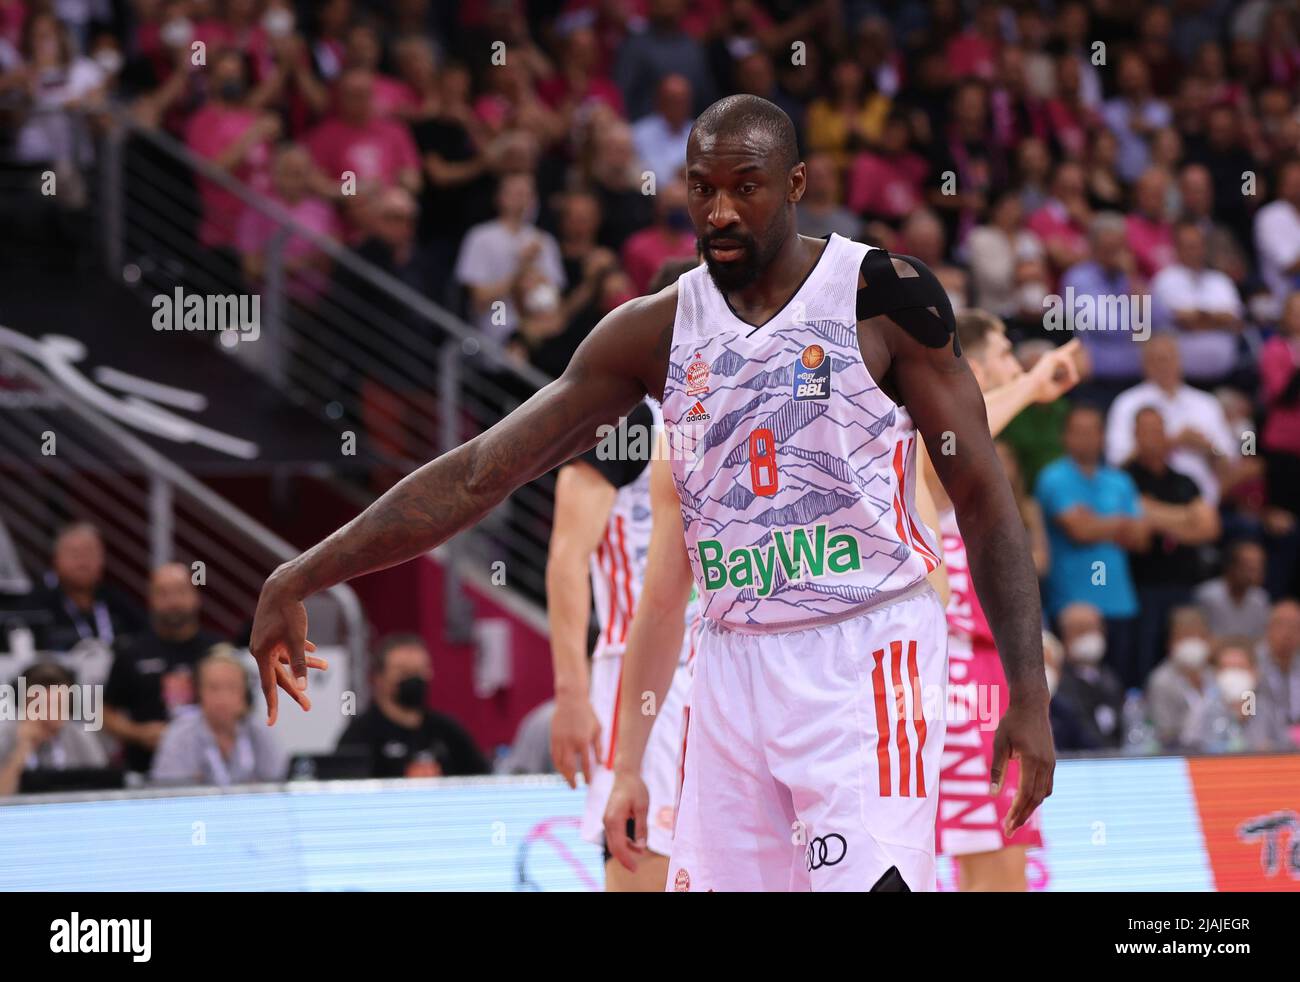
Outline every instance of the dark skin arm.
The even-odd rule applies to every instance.
[[[954,355],[951,345],[938,349],[926,347],[885,316],[858,323],[859,345],[868,369],[895,401],[906,406],[929,450],[933,467],[951,500],[967,547],[973,583],[988,619],[1007,678],[1011,700],[996,732],[992,776],[994,790],[1000,790],[1007,760],[1014,755],[1021,761],[1020,783],[1005,825],[1010,833],[1021,827],[1052,790],[1055,757],[1048,715],[1049,702],[1042,651],[1039,591],[1028,538],[989,432],[982,394],[965,360]],[[956,452],[943,455],[944,432],[952,432]],[[900,276],[908,276],[907,264],[894,261]]]
[[[271,725],[277,717],[277,682],[297,700],[306,686],[306,616],[303,598],[352,578],[399,564],[430,551],[453,535],[475,524],[515,489],[595,446],[599,427],[624,417],[647,392],[660,397],[666,375],[676,301],[675,285],[654,296],[631,300],[608,314],[578,348],[564,374],[486,432],[413,471],[349,523],[295,559],[277,568],[263,586],[254,620],[250,650],[258,662]],[[275,674],[277,659],[285,658],[292,673]]]

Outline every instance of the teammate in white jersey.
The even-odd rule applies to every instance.
[[[556,706],[551,725],[552,760],[572,788],[580,770],[589,788],[581,832],[588,841],[604,845],[603,814],[612,783],[622,655],[642,590],[652,530],[651,457],[663,421],[656,406],[646,402],[600,444],[560,470],[557,478],[553,524],[546,571],[547,607],[553,660]],[[671,839],[685,707],[689,698],[691,635],[679,629],[677,645],[681,651],[664,706],[659,708],[641,770],[648,790],[648,860],[630,871],[606,857],[606,890],[613,891],[664,890]],[[594,603],[599,634],[588,671],[586,652],[589,616]],[[668,520],[679,530],[674,498]],[[691,611],[684,607],[677,615],[689,627]]]
[[[251,640],[273,720],[277,681],[299,699],[307,686],[305,597],[343,580],[415,557],[480,519],[516,487],[581,454],[647,394],[663,402],[666,422],[689,442],[690,454],[672,454],[685,538],[706,621],[697,650],[685,764],[668,880],[674,889],[806,889],[902,891],[934,887],[934,783],[942,732],[946,653],[943,608],[925,581],[938,548],[915,514],[916,435],[923,436],[967,543],[971,572],[1005,667],[1011,697],[996,740],[1020,760],[1020,787],[1008,821],[1018,828],[1051,790],[1054,762],[1041,643],[1038,586],[1013,495],[993,447],[978,386],[951,339],[952,312],[939,281],[918,261],[868,249],[836,235],[817,240],[797,234],[796,209],[807,183],[790,117],[766,99],[739,94],[722,99],[696,118],[687,148],[688,207],[707,266],[652,296],[634,299],[607,314],[581,345],[563,374],[495,427],[412,473],[341,530],[273,572],[260,596]],[[624,692],[649,692],[661,704],[677,650],[651,649],[624,666]],[[653,718],[622,713],[615,762],[618,781],[634,779]],[[629,853],[625,822],[639,808],[615,784],[605,822],[610,851]],[[286,655],[295,683],[275,670]]]

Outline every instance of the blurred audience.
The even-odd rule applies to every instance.
[[[203,657],[195,668],[198,704],[178,714],[165,728],[152,761],[150,776],[154,785],[226,787],[237,784],[283,781],[287,776],[288,758],[278,744],[277,735],[265,725],[264,720],[251,713],[250,679],[243,663],[227,650],[218,650]]]
[[[1168,629],[1168,644],[1164,658],[1151,673],[1146,686],[1146,699],[1156,740],[1163,750],[1176,752],[1183,749],[1182,744],[1189,717],[1215,687],[1215,676],[1209,668],[1213,634],[1203,614],[1198,608],[1182,606],[1174,609],[1170,615]]]
[[[1195,591],[1196,604],[1204,613],[1211,631],[1215,636],[1236,635],[1256,640],[1262,637],[1267,627],[1270,614],[1269,598],[1264,588],[1266,569],[1266,555],[1262,546],[1253,541],[1239,540],[1228,545],[1222,574],[1200,584]]]
[[[1066,749],[1119,748],[1123,738],[1121,724],[1124,699],[1124,686],[1115,671],[1104,662],[1107,652],[1107,638],[1101,610],[1089,603],[1073,602],[1059,613],[1060,637],[1065,656],[1055,697],[1074,708],[1078,715],[1080,747],[1060,747]]]
[[[22,790],[24,775],[107,767],[108,759],[97,734],[89,730],[84,721],[65,718],[61,706],[74,704],[60,694],[76,683],[72,674],[60,665],[50,662],[41,662],[29,667],[20,678],[11,683],[17,692],[25,684],[27,701],[22,719],[0,719],[0,797],[17,794]]]
[[[122,743],[126,770],[146,775],[167,724],[180,710],[196,702],[195,667],[220,640],[200,627],[201,598],[188,567],[175,562],[156,568],[150,579],[148,600],[150,627],[115,642],[113,663],[104,691],[106,732]]]
[[[36,648],[51,652],[69,652],[82,642],[94,639],[106,647],[112,645],[116,638],[133,633],[141,625],[141,617],[117,589],[104,583],[105,549],[99,530],[89,523],[81,522],[65,526],[55,537],[50,571],[43,586],[27,602],[39,611],[40,620],[34,626]]]
[[[373,777],[408,777],[457,776],[489,773],[489,762],[458,722],[428,707],[433,670],[431,659],[422,639],[415,635],[396,634],[379,642],[371,677],[372,705],[353,719],[338,741],[338,748],[360,748],[370,753]]]

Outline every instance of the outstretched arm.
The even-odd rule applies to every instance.
[[[659,393],[665,377],[676,293],[672,287],[652,297],[632,299],[606,316],[577,350],[565,373],[489,430],[412,472],[353,520],[320,543],[276,569],[264,584],[254,619],[251,649],[259,667],[272,723],[276,714],[275,661],[285,652],[298,690],[306,689],[306,616],[301,601],[314,593],[354,577],[396,565],[423,554],[481,519],[513,490],[596,445],[600,426],[614,423],[648,392]]]
[[[958,525],[967,544],[973,582],[992,629],[1009,686],[1011,705],[997,732],[992,780],[999,787],[1007,757],[1013,753],[1021,758],[1021,784],[1006,824],[1014,832],[1051,791],[1054,755],[1047,710],[1049,701],[1042,654],[1039,591],[1026,533],[990,435],[983,397],[967,364],[950,347],[928,348],[891,321],[880,317],[881,332],[890,348],[891,376],[930,451],[931,463],[955,509]],[[956,452],[945,454],[934,449],[952,446]]]

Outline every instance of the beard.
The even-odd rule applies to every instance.
[[[703,257],[710,276],[719,290],[725,293],[742,290],[754,283],[765,270],[783,245],[788,227],[785,211],[781,209],[763,232],[761,238],[748,234],[732,234],[720,232],[697,238],[697,247]],[[709,247],[715,240],[734,241],[743,252],[742,256],[730,262],[720,262],[713,257]]]
[[[151,613],[151,618],[156,633],[162,637],[175,638],[193,631],[198,625],[198,611],[182,610],[158,610]]]

